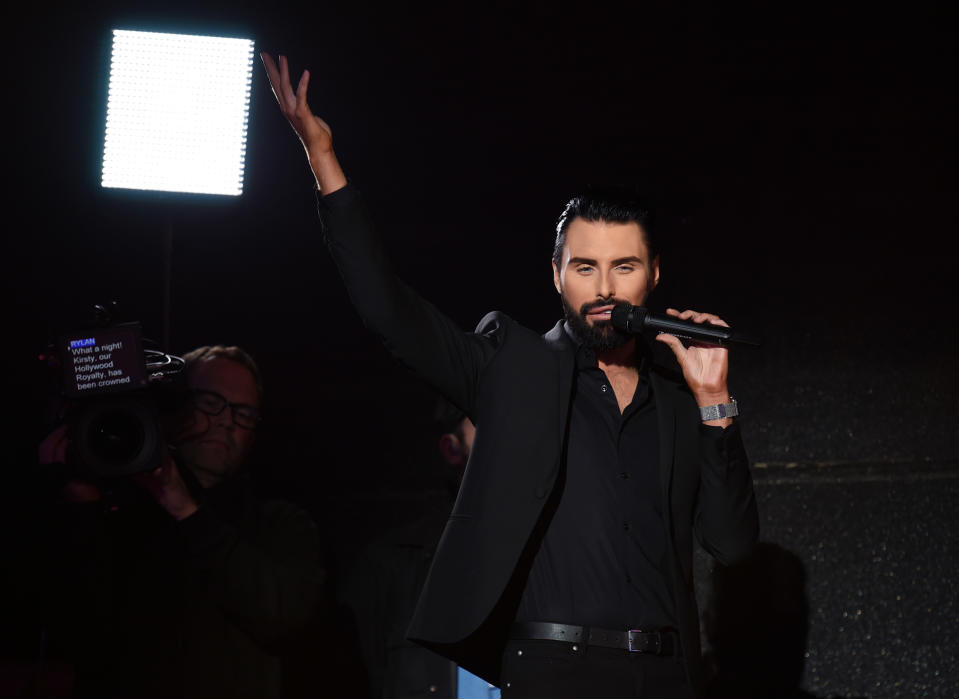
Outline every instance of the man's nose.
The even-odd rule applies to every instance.
[[[229,430],[233,430],[234,424],[232,412],[232,409],[228,404],[219,414],[212,416],[213,421],[218,427],[222,427]]]
[[[613,276],[610,272],[600,272],[597,276],[598,282],[596,292],[598,297],[604,299],[613,297],[615,294],[615,288]]]

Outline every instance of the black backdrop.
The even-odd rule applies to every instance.
[[[311,105],[330,122],[345,170],[363,191],[402,275],[467,329],[493,308],[545,332],[560,311],[548,269],[553,223],[567,197],[588,183],[637,183],[646,191],[668,241],[661,287],[651,303],[711,310],[767,339],[763,350],[734,356],[734,383],[754,459],[769,462],[956,460],[956,448],[953,207],[956,180],[954,8],[949,4],[826,5],[749,3],[721,9],[709,3],[633,3],[628,10],[592,3],[570,12],[550,3],[431,7],[410,3],[276,3],[255,11],[203,1],[25,8],[9,22],[14,44],[8,55],[6,193],[8,411],[10,473],[29,467],[43,426],[38,352],[58,329],[87,317],[92,304],[115,298],[156,339],[162,334],[164,230],[173,228],[171,352],[211,343],[243,344],[259,359],[265,376],[267,412],[259,448],[260,475],[270,486],[318,511],[437,485],[439,474],[430,461],[429,395],[371,340],[352,311],[320,241],[308,168],[299,145],[277,110],[258,61],[254,73],[244,196],[232,199],[104,191],[98,186],[111,28],[199,31],[253,37],[259,50],[287,53],[295,70],[311,69]]]

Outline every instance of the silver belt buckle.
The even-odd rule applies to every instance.
[[[660,654],[662,649],[662,642],[660,634],[650,634],[646,636],[647,641],[654,638],[655,642],[651,644],[656,648],[644,647],[634,647],[635,634],[646,634],[648,633],[638,629],[634,629],[627,632],[627,648],[629,652],[634,652]]]

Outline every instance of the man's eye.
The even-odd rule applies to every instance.
[[[630,265],[622,265],[618,267],[617,266],[617,271],[627,273],[633,271],[634,268]]]
[[[587,266],[582,266],[577,268],[577,272],[581,274],[587,274],[592,272],[594,268]]]
[[[243,406],[235,406],[234,411],[236,415],[244,419],[252,421],[256,419],[256,411],[254,408]]]
[[[221,405],[221,400],[216,396],[205,394],[197,394],[195,397],[195,404],[202,409],[208,409],[217,410]]]

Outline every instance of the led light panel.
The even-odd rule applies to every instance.
[[[108,99],[102,180],[102,187],[230,195],[239,195],[242,190],[254,42],[242,39],[118,30],[114,30]]]

